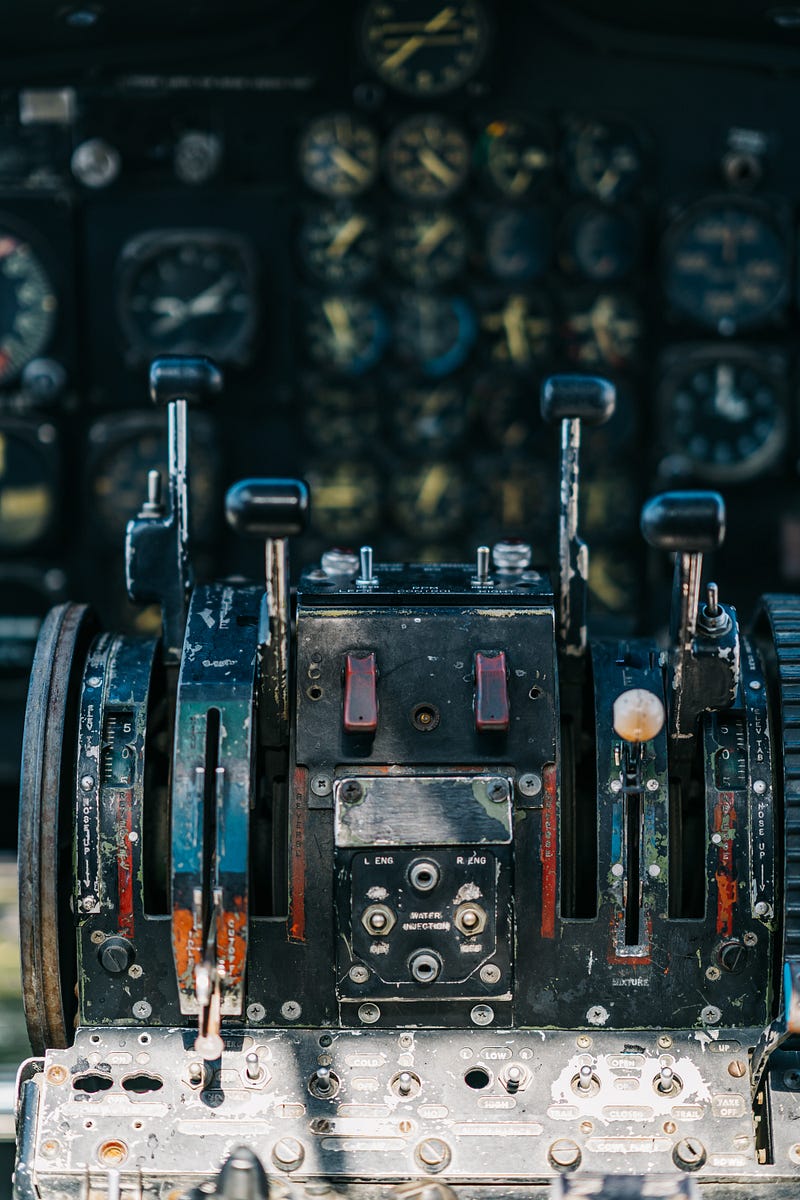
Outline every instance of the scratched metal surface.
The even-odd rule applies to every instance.
[[[743,1184],[729,1195],[751,1195],[754,1182],[791,1182],[800,1190],[800,1165],[787,1152],[772,1166],[757,1163],[747,1070],[738,1075],[757,1030],[674,1032],[595,1033],[511,1032],[493,1029],[440,1032],[273,1030],[230,1030],[220,1065],[206,1087],[190,1085],[189,1065],[196,1057],[188,1030],[80,1029],[73,1048],[49,1053],[37,1078],[40,1097],[33,1166],[41,1198],[84,1195],[87,1173],[101,1183],[111,1157],[124,1185],[162,1194],[210,1179],[235,1145],[250,1144],[272,1174],[296,1180],[399,1182],[428,1176],[450,1183],[541,1184],[559,1175],[553,1164],[554,1144],[569,1142],[587,1174],[676,1174],[675,1149],[686,1137],[701,1144],[705,1161],[693,1175],[702,1183]],[[308,1084],[319,1065],[329,1065],[339,1089],[327,1100],[311,1095]],[[781,1118],[788,1126],[800,1119],[800,1093],[785,1093]],[[654,1080],[670,1064],[681,1085],[670,1095],[660,1095]],[[574,1083],[582,1065],[591,1066],[593,1084],[583,1095]],[[259,1055],[259,1079],[247,1081],[246,1053]],[[396,1076],[405,1070],[413,1079],[411,1095],[399,1095]],[[522,1082],[514,1095],[505,1084],[510,1067],[519,1068]],[[156,1090],[141,1093],[143,1075]],[[296,1162],[286,1166],[287,1144]]]

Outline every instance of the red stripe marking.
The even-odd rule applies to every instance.
[[[714,832],[720,834],[722,839],[718,847],[718,863],[715,875],[717,887],[717,902],[716,933],[721,936],[731,936],[733,932],[734,918],[734,908],[738,901],[738,886],[735,874],[734,847],[734,836],[736,824],[735,795],[731,792],[720,793],[719,800],[714,809]]]
[[[118,908],[118,928],[121,935],[130,939],[134,937],[133,884],[134,873],[133,860],[133,846],[130,839],[132,828],[132,791],[125,791],[118,796],[117,805],[116,825],[118,841],[117,854]]]
[[[308,770],[298,766],[294,771],[293,784],[293,801],[290,816],[290,892],[288,925],[290,940],[304,942],[306,929],[305,888],[306,863],[305,844]]]
[[[556,896],[557,890],[557,784],[555,763],[544,765],[543,772],[544,805],[542,811],[542,827],[540,853],[542,874],[541,937],[551,939],[555,936]]]

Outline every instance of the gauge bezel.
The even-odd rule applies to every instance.
[[[479,28],[477,56],[456,82],[447,81],[435,87],[421,89],[413,84],[400,82],[390,73],[386,74],[371,52],[368,33],[374,18],[372,13],[379,0],[368,0],[360,19],[358,30],[358,41],[361,58],[371,74],[385,86],[395,92],[421,100],[449,95],[462,89],[478,76],[488,61],[493,41],[494,27],[488,7],[480,0],[470,0],[474,7]]]
[[[380,138],[377,130],[371,121],[358,112],[338,110],[319,112],[309,118],[302,127],[296,146],[296,165],[301,180],[308,193],[324,198],[330,202],[354,202],[374,188],[380,177],[382,156]],[[374,140],[374,161],[371,166],[371,177],[362,185],[344,191],[321,186],[310,181],[304,162],[304,151],[308,144],[312,128],[325,122],[334,122],[345,118],[352,125],[359,124],[369,132]]]
[[[344,201],[337,203],[310,204],[302,208],[295,232],[295,257],[304,275],[312,284],[334,291],[349,290],[358,290],[374,282],[378,276],[382,265],[383,253],[381,224],[378,213],[362,204]],[[364,217],[371,228],[369,235],[375,238],[375,253],[366,272],[343,281],[315,269],[309,259],[306,237],[308,230],[322,221],[340,218],[343,224],[355,217]]]
[[[450,202],[464,190],[469,181],[472,168],[472,145],[468,131],[460,122],[446,113],[435,111],[426,111],[409,115],[394,126],[383,148],[382,159],[383,171],[388,185],[392,193],[408,203],[424,207],[434,207]],[[421,193],[404,185],[393,166],[393,154],[408,130],[424,122],[430,122],[449,127],[463,138],[467,153],[463,172],[455,183],[434,194]]]
[[[755,479],[778,464],[787,448],[790,429],[788,410],[789,390],[785,380],[788,365],[786,355],[776,347],[754,348],[722,342],[673,346],[663,354],[659,363],[656,399],[659,429],[665,451],[661,463],[683,464],[684,469],[671,475],[717,483],[737,483]],[[764,444],[743,463],[722,465],[702,462],[691,456],[674,434],[672,400],[681,381],[698,369],[715,365],[722,361],[731,362],[738,367],[748,367],[769,380],[779,402],[777,424]]]
[[[48,484],[53,500],[52,507],[40,532],[33,537],[21,542],[11,543],[0,542],[0,554],[10,560],[27,555],[51,543],[60,526],[59,494],[63,483],[60,437],[60,430],[53,421],[46,419],[30,419],[3,415],[0,419],[0,434],[26,441],[41,455],[49,475]],[[45,428],[49,432],[44,439],[40,434]]]
[[[486,193],[494,202],[515,208],[545,199],[557,178],[559,163],[558,143],[554,126],[544,115],[536,112],[500,111],[494,118],[479,121],[473,144],[472,166],[482,183]],[[529,187],[519,195],[514,195],[499,185],[490,167],[490,156],[488,149],[482,156],[481,151],[488,131],[495,122],[504,123],[508,125],[522,124],[529,130],[542,134],[537,139],[548,152],[550,156],[549,166],[533,179]]]
[[[627,203],[635,203],[635,199],[640,192],[647,174],[648,163],[651,156],[649,141],[640,126],[624,113],[601,111],[596,113],[576,112],[568,113],[563,120],[559,160],[569,193],[575,197],[614,207]],[[589,124],[599,126],[618,126],[624,128],[630,135],[637,148],[639,156],[639,170],[634,180],[622,191],[606,198],[595,189],[586,186],[581,180],[575,163],[574,144],[579,136],[578,129]]]
[[[47,314],[47,330],[41,343],[7,374],[0,373],[0,388],[4,389],[12,385],[18,385],[25,368],[33,361],[45,355],[57,337],[62,314],[62,297],[59,290],[56,274],[52,266],[52,252],[40,233],[25,222],[17,219],[15,215],[4,210],[0,214],[0,238],[5,235],[12,237],[21,245],[28,246],[49,288],[48,294],[54,298],[54,307],[51,313]]]
[[[791,258],[793,253],[790,218],[783,201],[769,202],[764,198],[756,198],[728,193],[713,193],[698,198],[688,204],[678,207],[670,214],[671,218],[663,232],[658,260],[661,293],[668,317],[674,325],[692,326],[711,331],[721,338],[733,338],[742,331],[768,326],[779,317],[791,298],[792,275]],[[781,262],[783,274],[780,286],[767,307],[754,316],[740,320],[726,318],[723,322],[711,320],[685,310],[673,301],[667,287],[667,275],[678,245],[686,230],[705,214],[720,206],[742,210],[755,216],[776,233],[784,249]]]
[[[223,349],[213,348],[210,352],[218,363],[243,368],[253,362],[255,337],[261,313],[256,250],[248,238],[229,229],[202,227],[153,228],[130,238],[120,250],[116,271],[115,301],[118,323],[125,342],[126,363],[130,366],[141,366],[159,354],[169,353],[200,352],[195,349],[188,351],[155,346],[146,340],[130,314],[129,306],[138,272],[162,253],[172,251],[190,242],[209,249],[222,246],[237,253],[242,267],[242,278],[250,302],[238,332],[228,339]]]

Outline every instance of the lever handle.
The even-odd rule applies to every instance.
[[[226,516],[229,524],[238,534],[263,540],[299,536],[306,530],[309,517],[309,489],[304,482],[292,479],[246,479],[232,486],[227,493],[225,503]]]
[[[664,493],[649,500],[643,508],[641,516],[641,531],[646,541],[655,548],[667,552],[694,554],[710,553],[718,549],[724,541],[726,522],[725,504],[722,496],[715,492],[689,491]]]
[[[182,400],[193,406],[200,405],[221,393],[223,385],[222,372],[211,359],[201,356],[176,355],[160,357],[152,361],[149,374],[149,386],[151,399],[156,406],[165,407],[173,402]]]
[[[541,413],[546,422],[555,423],[564,420],[579,420],[588,426],[602,425],[613,415],[616,399],[616,389],[610,381],[596,376],[560,374],[549,377],[543,382],[541,393]]]

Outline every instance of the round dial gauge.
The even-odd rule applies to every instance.
[[[416,368],[429,378],[441,378],[452,373],[465,362],[472,348],[477,330],[473,311],[465,299],[459,296],[448,297],[421,293],[410,293],[401,298],[396,311],[395,331],[396,351],[402,362]]]
[[[563,270],[595,282],[607,282],[623,279],[634,266],[639,250],[639,231],[633,220],[624,213],[592,206],[581,206],[568,213],[563,229],[560,259]]]
[[[41,262],[29,244],[7,231],[0,229],[0,385],[9,382],[16,378],[29,361],[37,357],[48,343],[54,327],[57,309],[57,302],[53,286]]]
[[[469,416],[467,405],[460,388],[449,383],[441,383],[433,387],[415,386],[400,387],[392,412],[391,419],[397,443],[406,449],[426,453],[436,453],[450,449],[462,441],[467,431]]]
[[[92,512],[101,530],[111,544],[118,544],[121,550],[127,522],[136,515],[146,498],[148,471],[160,470],[163,490],[166,495],[168,451],[166,437],[162,429],[136,420],[128,430],[115,431],[113,425],[100,421],[90,432],[90,441],[96,444],[106,443],[93,469],[91,482]],[[193,533],[199,540],[207,540],[214,522],[214,512],[218,499],[216,457],[213,450],[212,429],[195,414],[192,419],[190,442],[189,509]]]
[[[354,295],[334,294],[310,301],[307,310],[305,332],[309,356],[316,365],[342,375],[359,376],[370,370],[381,359],[389,337],[389,328],[383,309],[370,298]]]
[[[430,539],[445,537],[455,532],[463,523],[466,517],[469,489],[464,475],[456,464],[442,460],[423,464],[395,478],[391,490],[392,515],[398,527],[411,536]]]
[[[499,373],[485,375],[478,379],[474,392],[477,414],[483,426],[494,442],[506,452],[517,452],[529,449],[533,439],[534,428],[540,432],[541,426],[536,398],[532,395],[530,387],[517,376]]]
[[[486,266],[489,273],[501,280],[522,281],[538,278],[548,269],[552,252],[552,228],[548,213],[544,209],[530,208],[523,212],[514,210],[495,213],[487,223],[485,243]]]
[[[340,451],[345,446],[352,452],[369,449],[380,436],[380,414],[375,395],[370,391],[352,390],[352,386],[315,379],[307,383],[303,423],[305,434],[311,444],[320,449]]]
[[[374,216],[362,211],[341,211],[337,209],[322,209],[309,214],[304,221],[299,234],[299,248],[303,263],[309,274],[324,283],[340,287],[358,286],[371,279],[376,273],[379,256],[379,242],[377,222]]]
[[[421,114],[409,118],[396,127],[386,146],[386,170],[389,183],[398,194],[411,201],[442,201],[450,198],[464,186],[468,177],[470,164],[470,147],[466,136],[460,128],[446,117],[435,114]]]
[[[710,480],[724,481],[752,478],[774,463],[785,447],[787,426],[784,398],[777,379],[754,362],[723,358],[696,364],[683,374],[665,381],[663,392],[663,421],[665,430],[680,456],[686,455],[692,473]]]
[[[631,194],[639,183],[643,168],[641,147],[633,130],[623,122],[603,122],[589,119],[573,122],[568,126],[565,147],[567,174],[572,189],[577,192],[590,195],[605,203],[616,202]]]
[[[462,272],[466,264],[468,249],[466,230],[462,219],[447,211],[430,211],[409,209],[395,220],[389,231],[391,262],[400,275],[419,286],[426,287],[450,281]]]
[[[456,89],[474,76],[483,61],[487,46],[487,24],[483,7],[475,0],[455,0],[451,3],[443,3],[439,0],[371,0],[365,11],[362,28],[362,42],[366,60],[377,76],[389,86],[413,96],[441,95]]]
[[[491,121],[484,129],[475,148],[475,162],[493,191],[510,201],[524,201],[534,194],[553,176],[554,160],[551,137],[543,127],[521,118]]]
[[[704,204],[686,214],[668,233],[665,244],[664,287],[667,299],[675,311],[728,336],[742,328],[760,323],[786,301],[789,281],[789,254],[785,238],[765,210],[729,200]]]
[[[351,541],[355,543],[369,535],[379,523],[381,510],[381,492],[379,476],[375,469],[361,460],[321,466],[307,471],[307,477],[314,500],[312,516],[312,530],[319,535],[338,540],[339,545]]]
[[[361,194],[375,183],[379,169],[379,145],[376,133],[366,121],[347,113],[336,113],[318,117],[309,124],[300,141],[298,153],[302,178],[310,189],[330,198],[352,197]]]
[[[123,251],[118,305],[121,325],[130,347],[131,357],[143,362],[158,354],[206,354],[223,363],[245,364],[251,356],[251,345],[257,322],[257,301],[253,260],[249,246],[243,239],[223,231],[178,231],[145,235],[128,244]]]
[[[573,364],[588,368],[605,367],[616,370],[626,367],[635,360],[644,334],[644,321],[638,306],[631,298],[623,294],[605,293],[585,295],[577,294],[567,300],[567,310],[562,327],[562,338],[567,356]]]
[[[481,330],[484,336],[490,359],[497,364],[523,370],[546,360],[552,349],[553,327],[552,315],[547,301],[537,294],[525,293],[512,293],[506,295],[490,297],[481,318]]]
[[[58,505],[57,487],[52,450],[56,432],[52,425],[44,424],[36,428],[22,429],[11,427],[0,427],[0,546],[9,549],[26,547],[40,540],[49,530]]]

